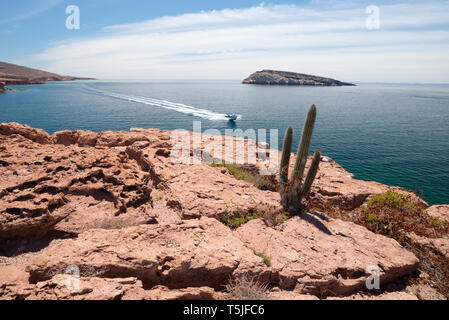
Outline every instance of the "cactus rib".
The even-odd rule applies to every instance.
[[[311,187],[316,176],[318,171],[320,160],[321,162],[321,154],[319,151],[315,151],[312,162],[310,167],[306,178],[301,188],[301,193],[300,191],[301,198],[303,198],[310,192],[311,188]]]
[[[287,206],[288,204],[289,181],[288,180],[289,166],[291,153],[293,134],[293,130],[290,126],[286,131],[284,141],[280,169],[280,186],[281,202],[282,206]]]
[[[315,152],[311,166],[303,183],[303,177],[305,169],[315,123],[316,119],[317,109],[315,105],[311,105],[304,126],[300,144],[299,145],[294,170],[292,171],[290,181],[288,179],[288,172],[292,143],[293,128],[289,127],[286,131],[282,153],[280,172],[281,196],[281,204],[291,213],[298,213],[301,208],[301,200],[310,192],[311,186],[316,176],[318,170],[321,157],[321,153],[318,151]]]

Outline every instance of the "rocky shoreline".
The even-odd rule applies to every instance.
[[[244,213],[279,209],[280,193],[261,189],[248,182],[236,179],[226,168],[200,164],[172,164],[170,152],[174,145],[170,138],[172,132],[156,129],[133,129],[128,132],[61,131],[50,135],[44,131],[19,124],[0,124],[0,299],[233,299],[226,287],[232,279],[250,276],[267,285],[264,295],[269,299],[446,299],[443,293],[436,290],[421,267],[416,253],[389,237],[372,232],[362,226],[314,209],[272,227],[260,219],[254,219],[234,229],[223,223],[221,217],[232,212]],[[427,208],[425,213],[443,221],[449,220],[449,206],[443,205],[430,207],[416,196],[400,188],[356,179],[330,158],[324,157],[311,193],[311,202],[324,206],[331,206],[350,214],[364,205],[372,197],[392,190],[418,201]],[[427,238],[416,235],[416,241],[444,256],[449,256],[449,237]],[[382,288],[373,293],[366,290],[367,270],[370,266],[378,266]],[[68,270],[79,270],[79,287],[67,288]],[[204,139],[200,149],[205,150],[209,139]]]
[[[25,85],[44,84],[49,81],[64,81],[87,80],[96,80],[92,78],[83,77],[63,76],[57,74],[51,73],[44,71],[21,66],[0,61],[0,92],[4,92],[10,90],[5,88],[5,86],[12,85]]]
[[[272,85],[300,86],[355,86],[354,84],[342,82],[337,80],[323,77],[299,73],[282,71],[268,70],[263,70],[254,73],[244,80],[243,81],[244,84]]]
[[[64,81],[87,80],[96,80],[91,78],[84,78],[63,76],[59,77],[53,77],[37,78],[17,77],[11,78],[13,77],[0,77],[0,93],[9,90],[13,90],[5,88],[6,86],[27,85],[45,84],[48,81]]]

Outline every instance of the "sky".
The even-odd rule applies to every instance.
[[[178,0],[153,1],[133,0],[24,0],[12,1],[0,0],[0,60],[67,75],[86,76],[104,79],[224,79],[241,80],[256,70],[271,69],[308,73],[350,82],[429,83],[449,83],[449,0],[347,1],[328,0],[276,1],[266,2],[246,0],[212,1]],[[70,16],[65,9],[72,4],[79,8],[79,29],[68,29],[65,22]]]

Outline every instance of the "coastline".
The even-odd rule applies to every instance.
[[[97,80],[94,78],[66,77],[63,77],[59,78],[51,78],[35,79],[19,78],[15,79],[7,78],[0,78],[0,92],[23,90],[21,89],[17,89],[7,88],[6,86],[30,85],[40,85],[44,84],[49,81],[66,81],[89,80]]]
[[[86,80],[96,80],[93,78],[82,77],[64,76],[36,69],[13,64],[0,61],[0,92],[10,91],[5,86],[24,85],[44,84],[48,81],[63,81]]]
[[[75,145],[82,147],[116,147],[112,144],[108,143],[104,146],[102,142],[97,145],[97,140],[102,137],[111,136],[126,136],[141,132],[159,132],[164,134],[170,136],[173,130],[167,130],[156,128],[132,128],[128,130],[113,131],[109,130],[105,131],[79,130],[66,130],[56,131],[51,134],[42,129],[31,127],[25,124],[15,123],[0,123],[0,134],[4,134],[9,135],[14,134],[18,134],[39,143],[43,141],[50,144]],[[340,165],[327,155],[323,154],[324,161],[332,163],[341,171],[338,175],[368,184],[374,183],[391,189],[399,190],[414,197],[419,198],[412,190],[408,190],[400,186],[394,185],[389,185],[373,180],[367,180],[355,178],[354,174],[346,170]],[[182,130],[189,133],[191,137],[200,135],[199,140],[202,141],[202,150],[212,141],[211,145],[214,145],[216,138],[220,139],[219,143],[223,143],[222,147],[225,148],[225,144],[229,136],[201,133],[195,133],[189,130]],[[244,141],[244,159],[248,161],[248,155],[247,153],[249,144],[259,146],[256,142],[248,138],[235,138],[234,136],[233,141]],[[266,166],[266,159],[261,161],[256,151],[257,161],[257,166],[261,167]],[[428,207],[445,205],[449,205],[444,203],[437,203],[429,205],[424,199],[419,200]],[[272,149],[267,149],[267,156],[274,152],[279,153],[279,160],[282,150]],[[132,141],[118,145],[125,146],[132,145]],[[234,151],[234,161],[238,152]],[[295,158],[295,153],[292,153],[292,157]],[[223,159],[226,157],[223,153]],[[373,195],[374,193],[367,196]]]
[[[284,99],[283,95],[301,95],[304,89],[304,97],[310,98],[317,97],[323,111],[320,115],[320,121],[329,123],[330,127],[324,126],[314,139],[316,146],[320,148],[358,178],[364,180],[374,180],[389,185],[398,185],[409,190],[414,190],[415,185],[423,190],[425,200],[431,204],[448,203],[445,185],[437,177],[440,171],[446,177],[443,164],[447,154],[443,142],[447,135],[443,132],[442,139],[438,139],[438,131],[445,124],[441,121],[447,112],[438,108],[438,104],[448,98],[446,93],[439,99],[428,100],[434,90],[439,88],[419,90],[399,88],[394,90],[377,87],[348,87],[344,89],[328,87],[279,88],[275,86],[264,88],[256,86],[241,86],[241,90],[236,83],[234,88],[228,85],[226,89],[241,95],[236,98],[236,104],[242,107],[244,121],[238,122],[238,127],[244,130],[264,126],[278,127],[281,135],[285,129],[285,125],[290,123],[288,115],[295,113],[295,98]],[[49,132],[80,128],[88,130],[127,130],[133,126],[143,127],[152,123],[152,114],[159,119],[154,126],[170,130],[178,128],[192,129],[191,125],[192,119],[186,111],[181,109],[188,117],[170,111],[166,114],[158,111],[159,107],[147,111],[147,104],[154,97],[165,96],[160,84],[141,85],[146,89],[139,94],[147,101],[140,102],[130,93],[140,86],[130,82],[108,83],[108,81],[90,82],[81,83],[72,82],[60,83],[54,82],[41,87],[28,87],[29,91],[2,95],[2,101],[5,105],[3,121],[15,121],[40,126]],[[421,109],[431,105],[441,117],[432,127],[431,112],[421,117],[411,116],[409,128],[399,119],[387,124],[378,118],[372,126],[356,126],[370,119],[371,115],[364,116],[363,108],[358,108],[357,104],[371,101],[369,95],[376,90],[386,94],[391,90],[397,97],[405,89],[410,96],[409,103],[416,99],[416,107],[412,107],[410,115],[417,114]],[[188,84],[173,85],[169,92],[170,103],[183,102],[195,107],[194,109],[207,109],[214,115],[227,112],[226,99],[220,97],[218,93],[222,84],[215,84],[209,89],[216,96],[203,105],[202,99],[176,98],[176,90],[186,90],[185,94],[191,89]],[[51,124],[39,113],[32,119],[27,115],[32,113],[34,108],[40,108],[40,103],[24,104],[20,101],[28,98],[42,102],[50,112],[59,112],[52,97],[59,94],[60,89],[75,102],[76,108],[64,107],[67,119],[59,118]],[[73,97],[75,92],[85,86],[104,89],[111,92],[121,93],[131,100],[112,98],[108,103],[102,104],[102,99],[88,91],[80,90],[79,100]],[[343,103],[342,108],[327,102],[328,97],[333,99],[347,90],[362,97],[356,102]],[[125,121],[106,123],[103,117],[120,117],[120,110],[129,106],[135,113],[135,120],[124,116]],[[436,151],[435,156],[428,159],[424,150],[427,143],[426,138],[416,129],[428,126],[428,134],[433,137],[428,146]],[[282,97],[285,105],[282,115],[278,116],[270,104],[276,105],[276,96]],[[208,122],[204,124],[205,129],[218,128],[223,134],[227,127],[226,122]],[[380,103],[368,107],[369,112],[392,114],[387,107]],[[411,133],[408,135],[397,135],[398,139],[385,139],[374,129],[375,125],[388,135],[394,135],[395,131]],[[86,123],[77,119],[75,110],[79,108],[84,109],[86,104],[93,106],[85,109]],[[245,101],[246,92],[252,95],[265,97],[260,102]],[[334,130],[339,134],[338,141],[327,145],[327,136],[332,134]],[[193,88],[200,95],[207,86],[207,82]],[[351,139],[358,136],[357,141],[364,147],[357,150]],[[344,116],[340,124],[333,122],[332,116]],[[384,152],[383,147],[387,156],[379,159],[376,155]],[[414,154],[409,154],[407,145],[416,150]],[[59,90],[42,90],[53,85]],[[416,168],[416,174],[409,174],[410,168]],[[407,112],[405,103],[400,112]],[[263,113],[253,112],[262,107]],[[93,111],[97,106],[101,106],[98,112]],[[355,152],[357,157],[349,156]],[[385,158],[391,158],[390,164]],[[23,110],[22,114],[16,110]],[[403,170],[403,166],[410,166]]]
[[[274,225],[267,224],[280,209],[280,196],[278,192],[261,189],[251,182],[237,179],[226,167],[212,166],[205,163],[172,163],[171,151],[176,144],[171,139],[171,131],[139,128],[121,132],[61,131],[50,135],[44,131],[15,123],[0,124],[0,206],[2,213],[0,227],[0,274],[8,275],[4,279],[0,275],[0,298],[10,299],[26,292],[27,298],[44,298],[55,294],[61,299],[91,299],[113,295],[110,288],[125,283],[120,290],[120,298],[165,299],[175,296],[182,299],[186,294],[220,300],[230,298],[222,289],[230,277],[241,277],[249,273],[269,283],[272,288],[264,294],[273,299],[354,299],[371,297],[364,287],[367,276],[363,271],[369,265],[382,265],[382,283],[396,284],[398,289],[392,291],[380,290],[374,299],[443,299],[448,297],[449,281],[441,280],[437,286],[428,285],[435,279],[432,272],[422,268],[428,265],[429,250],[440,251],[443,267],[449,259],[449,238],[429,236],[418,230],[403,235],[416,245],[409,247],[384,231],[371,229],[378,224],[351,220],[354,215],[363,213],[371,198],[391,192],[423,210],[419,214],[426,219],[438,220],[445,229],[449,218],[449,206],[428,206],[414,195],[400,188],[354,179],[352,175],[327,156],[322,159],[319,172],[312,189],[307,212]],[[66,264],[80,266],[82,283],[92,288],[75,297],[63,287]],[[225,224],[226,216],[256,214],[261,216],[233,228]],[[203,153],[208,151],[211,136],[206,136],[200,147]],[[186,157],[193,161],[198,149],[192,147],[192,153]],[[264,164],[259,153],[258,162],[250,171]],[[245,147],[253,142],[240,139]],[[225,143],[222,135],[217,144]],[[16,277],[11,277],[11,270],[15,270]],[[341,274],[353,274],[349,279]],[[270,154],[279,150],[266,150]],[[192,138],[199,134],[190,132]]]

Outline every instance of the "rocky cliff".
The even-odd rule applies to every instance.
[[[299,73],[281,71],[267,70],[263,70],[254,73],[242,82],[246,84],[279,85],[306,86],[354,86],[354,84],[342,82],[334,79]]]
[[[63,76],[56,74],[40,70],[17,65],[4,62],[0,62],[0,83],[3,83],[3,85],[17,85],[38,84],[42,84],[48,81],[62,81],[85,80],[94,80],[89,78],[84,78],[68,76]]]
[[[444,295],[436,290],[426,274],[417,272],[422,268],[416,251],[405,248],[392,238],[373,232],[362,226],[311,207],[303,215],[286,220],[279,224],[268,223],[270,215],[280,210],[278,192],[262,190],[249,182],[238,180],[225,168],[201,164],[173,164],[169,154],[174,144],[170,138],[171,132],[155,129],[134,129],[128,132],[61,131],[50,136],[45,131],[18,124],[0,124],[0,299],[222,299],[235,298],[227,288],[233,279],[252,277],[270,286],[261,293],[266,299],[445,299]],[[393,188],[377,183],[358,180],[331,159],[324,157],[309,202],[324,207],[333,207],[352,216],[370,197],[391,190],[419,199],[399,188]],[[366,290],[367,266],[378,266],[382,289],[372,293]],[[244,215],[257,213],[265,218],[253,219],[237,228],[230,228],[222,217],[231,214]],[[448,238],[421,238],[422,245],[443,251],[447,248]],[[449,210],[445,205],[428,209],[429,213],[441,220],[449,218]],[[79,287],[67,287],[68,272],[74,268],[80,272]],[[206,151],[209,139],[204,139],[201,148]],[[244,145],[253,142],[244,139]]]

